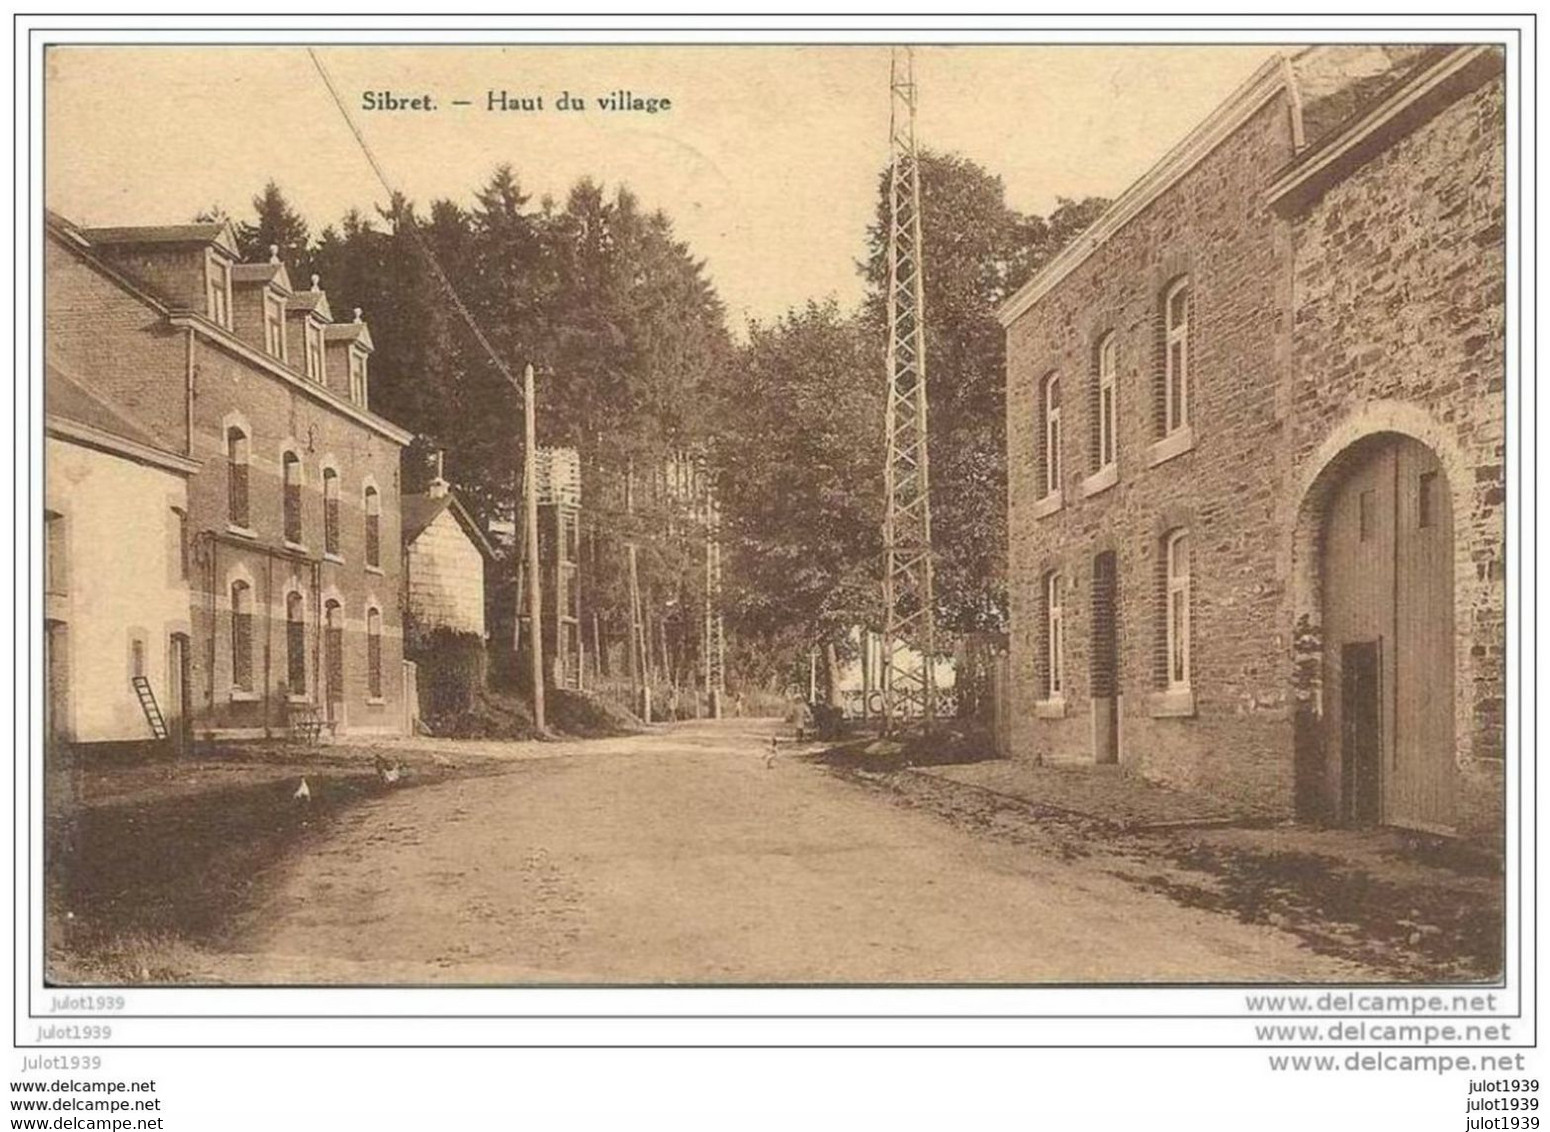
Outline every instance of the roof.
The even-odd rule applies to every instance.
[[[374,350],[374,344],[366,324],[360,321],[344,323],[330,323],[325,329],[325,341],[344,341],[351,342],[358,341],[361,346],[368,351]]]
[[[45,412],[48,431],[72,440],[113,451],[118,454],[182,471],[193,471],[197,463],[167,448],[163,439],[121,407],[68,374],[55,363],[49,362],[45,364]]]
[[[494,551],[486,537],[471,516],[452,492],[448,491],[444,496],[432,496],[427,493],[404,494],[401,499],[401,523],[403,540],[406,546],[413,543],[443,512],[450,509],[469,539],[487,559],[494,557]]]
[[[274,262],[266,263],[240,263],[233,266],[231,278],[233,286],[273,285],[287,292],[294,291],[285,264]]]
[[[297,291],[287,300],[287,313],[307,314],[316,313],[331,322],[333,317],[327,301],[326,294],[322,289],[314,289],[304,291]]]
[[[80,228],[76,230],[93,244],[191,243],[212,244],[222,248],[234,256],[238,254],[234,233],[229,220],[181,225]]]

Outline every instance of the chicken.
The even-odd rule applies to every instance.
[[[402,767],[397,762],[390,764],[379,753],[374,759],[374,765],[380,781],[385,785],[391,786],[399,782],[402,775]]]
[[[311,791],[307,780],[304,776],[293,794],[294,799],[301,802],[310,802],[311,796]]]

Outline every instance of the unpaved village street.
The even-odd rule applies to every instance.
[[[784,753],[766,765],[773,720],[683,724],[624,739],[511,747],[528,754],[500,776],[460,779],[386,795],[347,811],[327,836],[283,863],[268,893],[203,979],[250,983],[805,982],[1287,981],[1360,979],[1364,969],[1302,948],[1291,934],[1180,905],[1109,875],[1093,864],[978,838]]]

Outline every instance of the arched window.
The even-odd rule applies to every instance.
[[[324,616],[325,682],[325,697],[328,705],[342,701],[344,680],[343,671],[343,607],[337,599],[330,599],[325,603]]]
[[[1046,651],[1046,699],[1058,699],[1064,695],[1064,628],[1063,613],[1064,579],[1058,571],[1050,571],[1045,577]]]
[[[1049,495],[1061,489],[1061,424],[1059,376],[1052,373],[1046,377],[1042,387],[1043,424],[1043,495]]]
[[[324,551],[329,554],[339,555],[340,524],[340,488],[338,471],[332,467],[325,467],[323,471],[324,525]]]
[[[228,486],[229,520],[232,524],[245,529],[250,526],[249,493],[249,437],[243,429],[237,426],[229,426],[226,436],[228,471]]]
[[[1097,379],[1095,423],[1095,471],[1100,471],[1115,464],[1117,457],[1117,402],[1116,385],[1117,363],[1117,337],[1111,331],[1100,340],[1097,351]]]
[[[380,611],[374,607],[367,610],[368,682],[368,698],[375,700],[383,698],[382,663],[382,628]]]
[[[303,540],[302,507],[302,464],[299,456],[293,451],[285,451],[283,458],[283,517],[284,539],[292,544],[301,544]]]
[[[380,567],[380,496],[375,486],[368,485],[365,489],[364,499],[365,517],[365,547],[366,565],[373,567]]]
[[[1188,425],[1190,418],[1190,390],[1189,375],[1191,292],[1188,277],[1182,277],[1170,285],[1164,296],[1164,331],[1165,335],[1164,372],[1164,435],[1171,434]]]
[[[231,616],[231,654],[232,686],[236,691],[253,692],[253,619],[251,586],[244,580],[232,582],[230,592]]]
[[[1164,607],[1167,665],[1165,687],[1170,690],[1188,690],[1192,681],[1191,652],[1191,588],[1189,543],[1187,530],[1179,529],[1168,534],[1164,541],[1165,600]]]
[[[293,591],[286,596],[286,608],[287,684],[290,694],[299,696],[306,694],[307,684],[304,600],[301,592]]]

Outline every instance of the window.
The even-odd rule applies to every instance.
[[[324,467],[323,474],[324,517],[324,552],[338,556],[339,552],[339,478],[337,470],[331,467]]]
[[[325,604],[324,617],[325,677],[326,685],[325,692],[326,702],[331,705],[341,700],[343,695],[343,608],[338,600],[331,599]]]
[[[1164,434],[1171,434],[1189,424],[1189,327],[1191,294],[1188,280],[1186,276],[1174,282],[1165,293],[1164,306],[1165,351],[1164,356]]]
[[[1101,339],[1097,354],[1097,398],[1095,420],[1095,470],[1102,470],[1115,464],[1117,456],[1116,428],[1117,424],[1116,382],[1117,362],[1117,337],[1110,332]]]
[[[266,292],[264,299],[264,314],[265,348],[267,353],[276,358],[284,359],[286,354],[284,326],[284,301],[279,296]]]
[[[367,360],[365,355],[358,350],[351,348],[349,355],[350,377],[350,397],[353,402],[364,407],[367,403]]]
[[[375,700],[383,698],[382,683],[382,631],[380,611],[375,608],[369,608],[367,612],[368,680],[368,698]]]
[[[249,438],[241,428],[234,426],[227,429],[227,440],[229,519],[232,524],[245,529],[249,527]]]
[[[364,500],[365,508],[365,548],[366,564],[371,567],[380,567],[380,509],[379,494],[375,486],[366,486]]]
[[[305,372],[307,377],[320,383],[324,381],[324,338],[322,326],[308,318],[305,328]]]
[[[251,587],[247,582],[240,580],[232,582],[230,593],[231,613],[231,681],[234,691],[253,692],[253,620]]]
[[[130,661],[131,677],[144,677],[146,673],[146,648],[144,639],[136,637],[131,640],[131,654]]]
[[[1191,687],[1190,620],[1191,589],[1188,534],[1179,529],[1168,535],[1164,543],[1165,563],[1165,604],[1167,665],[1165,686],[1170,690],[1187,690]]]
[[[224,327],[230,328],[230,266],[213,251],[208,251],[206,258],[207,313],[211,320]]]
[[[1361,491],[1358,497],[1358,540],[1364,542],[1369,540],[1372,534],[1375,509],[1375,494],[1373,490],[1369,489]]]
[[[1060,395],[1058,375],[1052,374],[1046,377],[1043,388],[1044,426],[1043,495],[1049,495],[1061,489],[1061,452]]]
[[[287,451],[283,457],[283,517],[284,539],[291,544],[301,544],[303,540],[302,509],[301,460],[295,452]]]
[[[1064,686],[1063,575],[1051,570],[1045,577],[1046,637],[1047,642],[1046,659],[1046,699],[1057,699],[1063,696]]]
[[[1426,472],[1419,475],[1418,488],[1418,527],[1425,528],[1433,526],[1435,522],[1436,508],[1436,490],[1437,472]]]
[[[60,512],[45,511],[45,542],[44,547],[45,593],[61,595],[68,593],[68,564],[64,517]]]
[[[190,571],[189,552],[188,517],[186,510],[180,507],[171,508],[173,535],[175,542],[175,557],[178,580],[188,580]]]
[[[307,687],[305,623],[304,616],[304,600],[301,593],[293,591],[286,597],[286,631],[287,681],[289,693],[294,696],[304,695]]]

